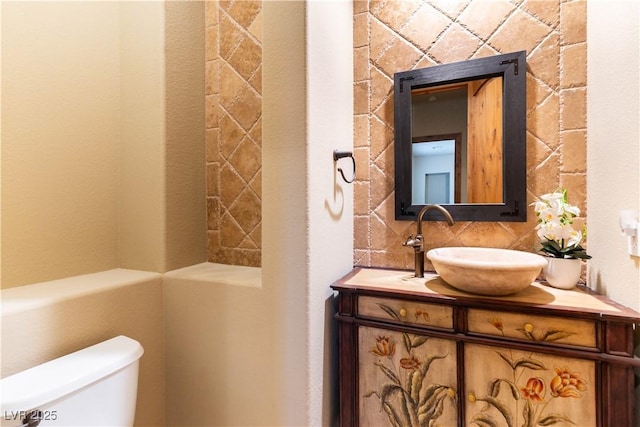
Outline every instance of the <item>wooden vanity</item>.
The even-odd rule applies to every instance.
[[[633,427],[634,383],[633,367],[640,365],[633,355],[633,325],[640,322],[640,314],[582,287],[567,291],[553,288],[537,283],[514,295],[502,297],[482,297],[458,291],[440,280],[438,276],[425,274],[425,278],[416,278],[408,271],[357,268],[331,287],[338,292],[340,408],[341,426],[506,426],[573,425],[583,427]]]

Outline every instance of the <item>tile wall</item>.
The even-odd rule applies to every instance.
[[[226,264],[252,266],[260,266],[261,260],[261,140],[262,93],[261,1],[245,0],[230,1],[206,1],[206,112],[208,261]]]
[[[394,0],[354,1],[354,144],[358,170],[355,186],[355,242],[354,261],[356,265],[412,269],[414,252],[400,245],[415,228],[415,223],[394,220],[393,87],[393,72],[522,50],[527,50],[527,202],[531,203],[536,196],[564,187],[568,189],[571,203],[580,206],[584,217],[586,207],[586,1],[532,0],[452,1]],[[537,249],[534,212],[529,207],[527,223],[459,222],[451,228],[443,222],[428,222],[425,227],[426,249],[439,246],[490,246],[532,251]],[[585,219],[580,218],[576,223],[580,227]]]
[[[412,268],[414,253],[400,244],[414,228],[414,222],[394,221],[393,202],[393,72],[520,50],[527,50],[527,155],[528,203],[537,196],[563,186],[569,190],[570,201],[586,211],[586,0],[534,0],[450,1],[399,0],[359,1],[354,2],[354,146],[358,169],[355,189],[355,265]],[[207,197],[209,261],[227,264],[260,266],[261,237],[261,1],[236,1],[207,2],[206,100],[207,114]],[[446,245],[492,246],[534,251],[537,247],[532,209],[527,223],[460,222],[451,228],[440,222],[426,224],[427,248]]]

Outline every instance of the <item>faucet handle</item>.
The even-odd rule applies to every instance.
[[[403,246],[408,246],[416,248],[421,246],[422,242],[422,236],[420,235],[416,235],[415,239],[412,234],[410,234],[405,242],[402,243]]]
[[[413,234],[409,234],[409,235],[406,240],[401,244],[404,246],[412,246],[414,243]]]

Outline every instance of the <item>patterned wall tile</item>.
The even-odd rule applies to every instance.
[[[570,191],[571,201],[585,211],[586,183],[586,45],[586,2],[582,0],[567,1],[553,0],[497,0],[489,2],[474,1],[373,0],[354,2],[354,45],[355,67],[368,67],[354,70],[354,92],[356,96],[354,115],[356,156],[368,156],[368,175],[358,175],[354,187],[355,194],[354,261],[356,265],[412,269],[414,253],[400,244],[414,231],[415,223],[394,220],[393,161],[393,72],[520,50],[527,50],[527,183],[528,203],[537,196],[565,185]],[[527,223],[506,223],[460,222],[449,228],[443,221],[425,223],[426,248],[457,245],[502,247],[530,251],[537,250],[533,209],[529,206]]]
[[[527,90],[527,166],[529,199],[562,185],[570,189],[572,201],[585,211],[586,175],[586,2],[582,0],[497,0],[489,2],[438,0],[356,0],[354,4],[354,144],[359,171],[354,184],[355,197],[354,218],[355,265],[412,268],[413,252],[399,245],[414,228],[415,223],[393,220],[393,72],[524,49],[528,51]],[[206,84],[209,256],[210,261],[246,265],[260,265],[261,129],[261,1],[234,1],[207,2]],[[437,222],[426,223],[427,247],[463,244],[491,245],[526,250],[536,249],[532,210],[528,223],[458,223],[453,228]]]
[[[207,97],[207,188],[208,259],[213,262],[237,265],[261,266],[261,123],[262,107],[261,102],[262,76],[261,19],[262,1],[235,0],[231,1],[207,1],[206,6],[206,80],[205,85]]]

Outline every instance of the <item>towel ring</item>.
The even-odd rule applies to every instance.
[[[338,167],[337,169],[341,176],[343,180],[347,183],[351,183],[355,180],[356,172],[356,166],[355,159],[352,152],[347,151],[343,151],[333,150],[333,159],[336,163],[340,158],[350,157],[352,161],[353,169],[353,176],[350,180],[346,178],[342,168]]]

